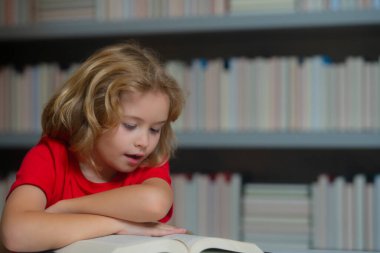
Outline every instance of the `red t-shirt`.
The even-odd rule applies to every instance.
[[[158,167],[138,167],[135,171],[128,173],[119,173],[114,177],[112,181],[103,183],[95,183],[86,179],[79,168],[79,164],[73,153],[69,151],[66,145],[58,141],[48,137],[43,137],[38,144],[27,153],[16,176],[16,180],[11,187],[10,192],[20,185],[29,184],[39,187],[45,194],[47,199],[47,203],[46,208],[61,200],[79,197],[113,189],[118,187],[139,184],[150,178],[160,178],[171,184],[171,180],[169,172],[169,166],[168,162]],[[166,222],[172,217],[172,207],[167,215],[159,221]]]

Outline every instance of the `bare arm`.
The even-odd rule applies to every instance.
[[[46,201],[45,195],[39,188],[29,185],[24,185],[16,188],[8,198],[3,214],[1,225],[1,236],[6,247],[12,251],[40,251],[58,248],[79,240],[85,239],[117,233],[118,234],[153,235],[158,236],[175,233],[184,233],[184,229],[178,229],[165,224],[155,223],[133,223],[101,215],[87,214],[48,213],[44,210]]]
[[[137,222],[156,222],[165,216],[171,207],[173,202],[173,194],[171,188],[167,182],[159,178],[153,178],[147,180],[141,184],[137,185],[127,186],[99,193],[73,199],[63,200],[48,209],[48,212],[69,213],[85,213],[101,215],[113,217],[119,219]]]
[[[78,240],[115,233],[122,229],[122,222],[108,217],[85,214],[52,214],[44,211],[46,200],[44,193],[37,187],[29,185],[24,185],[18,187],[12,192],[7,201],[3,214],[1,228],[2,236],[5,246],[13,251],[24,251],[28,249],[32,251],[36,251],[57,248]]]

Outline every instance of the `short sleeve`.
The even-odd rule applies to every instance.
[[[66,187],[64,187],[65,170],[68,166],[68,151],[66,146],[60,142],[44,136],[37,145],[30,150],[28,152],[24,158],[22,163],[16,175],[16,179],[10,190],[9,194],[18,186],[27,184],[37,186],[44,192],[47,199],[47,207],[62,199],[62,195],[58,192]]]
[[[10,189],[9,194],[17,187],[26,184],[33,185],[40,188],[45,194],[47,199],[51,199],[52,191],[54,184],[55,173],[54,170],[54,164],[52,156],[48,146],[40,142],[40,143],[27,152],[18,171],[16,175],[16,179]]]

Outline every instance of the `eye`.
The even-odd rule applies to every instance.
[[[125,129],[126,128],[128,130],[133,130],[137,127],[136,126],[135,124],[123,123],[122,123]]]
[[[159,134],[161,132],[161,128],[150,128],[151,133],[155,134]]]

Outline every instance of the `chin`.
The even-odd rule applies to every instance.
[[[136,166],[128,166],[127,168],[123,168],[121,171],[125,173],[133,172],[135,170],[140,166],[138,165],[134,165]]]

